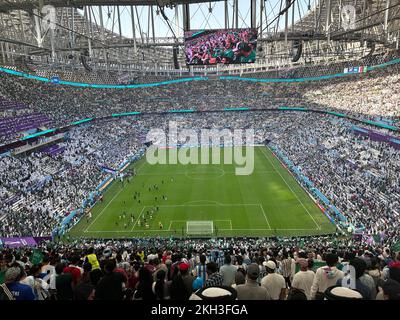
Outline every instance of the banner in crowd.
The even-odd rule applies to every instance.
[[[117,172],[117,171],[113,169],[106,166],[101,166],[101,170],[104,172],[113,174]]]
[[[358,66],[356,67],[344,68],[344,72],[345,74],[348,73],[364,73],[368,71],[368,67],[366,66]]]
[[[30,262],[34,265],[36,265],[42,262],[43,260],[43,255],[42,251],[38,249],[34,249],[30,257]]]
[[[386,134],[381,133],[368,129],[363,128],[356,126],[352,126],[351,129],[354,133],[359,135],[366,136],[370,139],[374,141],[385,142],[392,146],[394,148],[398,150],[400,150],[400,140],[393,136]]]
[[[58,76],[54,76],[50,78],[51,82],[51,83],[56,84],[60,84],[60,78]]]
[[[37,244],[41,244],[42,242],[49,241],[52,239],[51,236],[41,236],[37,237],[35,236],[33,237]]]
[[[0,238],[0,246],[12,248],[17,248],[25,246],[35,246],[38,244],[37,243],[33,237],[13,237],[9,238]]]

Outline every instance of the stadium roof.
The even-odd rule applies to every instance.
[[[184,4],[199,3],[205,3],[211,1],[203,0],[39,0],[2,0],[0,3],[0,10],[6,11],[10,10],[23,9],[31,9],[38,6],[41,1],[43,5],[51,5],[57,7],[80,7],[84,6],[113,5],[118,5],[122,6],[129,5],[135,5],[133,6],[144,5],[163,6]],[[218,1],[224,1],[222,0],[213,0],[213,2]]]
[[[155,64],[173,67],[173,52],[170,48],[183,45],[183,31],[197,28],[256,27],[259,31],[257,60],[262,63],[276,64],[283,59],[290,62],[292,51],[292,40],[303,41],[303,56],[324,57],[345,56],[351,59],[366,53],[373,46],[377,49],[395,48],[399,42],[400,0],[243,0],[212,1],[194,0],[0,0],[0,62],[11,55],[22,57],[44,59],[45,61],[56,60],[62,64],[69,64],[71,55],[78,57],[80,53],[89,50],[91,60],[101,64],[128,65],[133,63],[155,67]],[[38,12],[31,9],[38,8],[39,3],[43,5],[50,4],[56,7],[57,25],[53,35],[50,31],[41,35],[36,35]],[[355,29],[344,29],[341,10],[346,5],[354,6],[356,13]],[[183,50],[179,50],[178,59],[181,65],[185,63]],[[13,65],[16,59],[11,59]],[[184,4],[188,4],[186,10]]]

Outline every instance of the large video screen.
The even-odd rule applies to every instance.
[[[187,65],[202,65],[229,64],[254,63],[256,59],[257,35],[257,29],[222,29],[220,30],[195,30],[185,32],[185,52]]]

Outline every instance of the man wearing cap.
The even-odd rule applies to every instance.
[[[260,269],[257,263],[253,263],[248,266],[246,280],[246,284],[241,284],[236,286],[238,300],[270,300],[270,297],[266,288],[258,284],[257,279],[260,273]]]
[[[238,59],[240,63],[246,63],[255,62],[256,56],[256,51],[251,48],[250,44],[243,42],[242,41],[238,47]]]
[[[298,289],[303,290],[306,295],[308,300],[312,299],[311,298],[311,289],[313,282],[315,274],[312,270],[308,270],[308,260],[304,258],[298,258],[296,262],[298,263],[300,267],[300,271],[295,274],[293,278],[292,285],[292,287]]]
[[[274,261],[270,260],[263,263],[266,268],[267,274],[261,281],[261,285],[266,288],[272,300],[284,300],[286,295],[286,285],[284,277],[282,275],[275,273],[276,265]]]
[[[192,292],[193,288],[193,283],[195,279],[189,272],[189,267],[190,267],[189,263],[185,262],[181,262],[179,265],[179,270],[184,284],[187,289],[188,292]]]

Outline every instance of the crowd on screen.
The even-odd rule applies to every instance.
[[[191,65],[205,65],[221,63],[225,64],[234,63],[238,63],[255,62],[256,56],[256,52],[257,30],[247,29],[249,30],[230,30],[232,31],[222,30],[215,31],[202,35],[196,36],[197,31],[192,31],[187,33],[193,33],[189,36],[185,34],[185,51],[187,63]]]
[[[0,256],[0,299],[6,300],[203,300],[219,298],[226,300],[336,300],[341,299],[400,300],[400,254],[380,246],[362,246],[349,240],[343,241],[331,236],[284,239],[275,238],[263,239],[213,239],[209,240],[148,238],[129,240],[78,240],[68,243],[49,244],[43,243],[37,248],[1,249]],[[348,287],[347,268],[354,268],[354,284]]]

